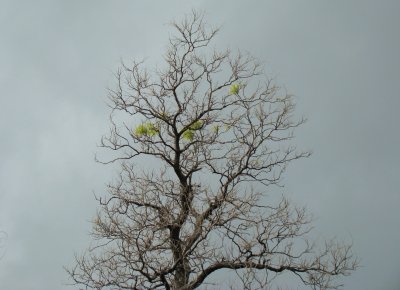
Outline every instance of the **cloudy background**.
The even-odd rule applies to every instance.
[[[285,193],[297,203],[307,206],[315,218],[316,233],[320,236],[351,240],[363,266],[353,275],[344,279],[345,289],[382,290],[399,290],[400,284],[398,262],[400,258],[400,195],[398,182],[400,177],[399,131],[400,87],[400,1],[390,1],[184,1],[0,1],[0,229],[9,233],[5,247],[0,249],[0,290],[37,290],[74,289],[66,285],[68,278],[62,267],[73,263],[73,253],[81,251],[89,244],[90,221],[96,209],[93,192],[102,193],[105,184],[114,174],[113,168],[96,164],[93,159],[99,139],[108,129],[108,110],[106,106],[106,88],[113,85],[113,74],[121,59],[148,58],[150,64],[159,62],[171,29],[167,24],[171,19],[178,19],[193,8],[205,10],[210,23],[224,26],[215,44],[221,47],[240,48],[265,61],[267,74],[296,96],[299,115],[305,115],[309,120],[297,133],[297,147],[313,150],[313,156],[292,165],[285,176]]]

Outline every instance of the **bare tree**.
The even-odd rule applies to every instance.
[[[194,12],[179,23],[172,23],[177,33],[170,40],[168,49],[164,57],[166,65],[151,72],[144,69],[141,62],[125,65],[117,72],[117,88],[109,91],[112,108],[110,134],[102,139],[101,145],[118,153],[115,158],[104,163],[119,161],[122,168],[117,180],[108,185],[108,194],[99,200],[101,207],[94,221],[93,234],[96,242],[83,256],[77,256],[76,266],[68,271],[76,284],[97,289],[194,289],[207,284],[212,274],[223,269],[237,273],[243,289],[270,289],[272,278],[283,273],[291,273],[313,289],[325,289],[339,287],[335,277],[348,274],[357,267],[357,261],[352,257],[351,246],[330,242],[319,250],[309,241],[310,221],[304,209],[292,206],[285,197],[275,204],[267,202],[266,194],[272,185],[278,185],[286,166],[293,160],[309,156],[308,152],[298,152],[290,143],[294,131],[304,120],[294,121],[292,98],[264,76],[260,64],[253,58],[238,52],[210,50],[210,42],[218,31],[205,25],[202,15]]]

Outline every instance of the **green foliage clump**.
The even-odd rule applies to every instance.
[[[230,130],[232,126],[227,124],[224,125],[224,130],[226,131]]]
[[[152,123],[148,122],[148,123],[141,124],[135,128],[135,135],[139,137],[143,136],[147,136],[152,137],[156,135],[159,131],[159,129]]]
[[[200,120],[198,120],[195,122],[190,126],[190,130],[197,130],[201,129],[202,125],[203,127],[203,122]]]
[[[235,94],[238,94],[239,93],[240,85],[241,84],[232,84],[230,88],[229,94],[230,93],[231,95]]]
[[[219,131],[219,126],[218,125],[214,125],[212,128],[213,132],[217,134]]]
[[[190,130],[186,130],[185,133],[184,131],[182,135],[183,139],[190,141],[192,141],[194,137],[194,131],[189,129]]]
[[[203,125],[203,121],[199,120],[196,120],[189,128],[189,129],[184,132],[183,131],[182,138],[189,141],[192,141],[194,137],[194,131],[201,129]]]

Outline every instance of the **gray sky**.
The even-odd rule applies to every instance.
[[[314,153],[310,159],[297,162],[290,167],[285,176],[285,191],[295,202],[308,207],[315,217],[316,232],[319,236],[353,240],[355,250],[361,259],[362,267],[350,277],[344,279],[345,289],[384,290],[400,289],[398,262],[400,258],[400,195],[398,183],[400,168],[399,110],[400,106],[400,32],[399,1],[208,1],[24,1],[0,0],[0,7],[0,228],[9,234],[0,262],[0,288],[10,290],[39,290],[72,289],[62,284],[68,281],[62,265],[71,265],[74,252],[83,250],[89,243],[89,221],[97,208],[92,192],[102,193],[105,184],[114,175],[113,168],[96,164],[93,159],[99,139],[108,129],[108,110],[105,104],[106,88],[113,85],[113,73],[121,59],[148,58],[149,64],[159,62],[171,29],[165,24],[196,7],[205,10],[210,23],[224,26],[215,44],[221,47],[240,48],[265,61],[267,73],[296,97],[299,114],[307,116],[309,120],[297,133],[298,148],[311,149]]]

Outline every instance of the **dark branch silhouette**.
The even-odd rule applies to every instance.
[[[314,289],[331,289],[339,286],[335,277],[349,274],[358,264],[352,256],[351,247],[334,242],[328,242],[319,250],[309,241],[310,221],[304,209],[292,206],[285,197],[276,204],[270,204],[265,197],[272,185],[279,185],[282,174],[290,161],[309,156],[308,152],[297,151],[290,143],[294,129],[305,121],[293,118],[294,105],[291,97],[265,77],[259,63],[253,58],[238,52],[210,50],[210,42],[219,30],[206,27],[202,14],[194,12],[180,23],[172,23],[177,33],[169,42],[169,47],[164,57],[165,66],[152,72],[145,70],[142,62],[135,62],[131,65],[124,64],[116,74],[117,87],[109,92],[112,108],[110,133],[102,139],[101,146],[116,152],[115,158],[101,162],[121,162],[120,176],[108,186],[108,196],[99,199],[101,208],[94,221],[93,236],[98,242],[81,256],[76,257],[77,265],[68,272],[76,283],[93,289],[195,289],[205,284],[210,275],[219,270],[236,271],[244,289],[266,289],[271,286],[268,274],[293,273],[300,281]]]

